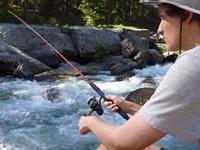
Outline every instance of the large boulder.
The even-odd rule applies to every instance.
[[[33,74],[40,73],[45,71],[49,71],[52,69],[41,62],[33,58],[27,54],[16,48],[5,43],[0,41],[0,70],[2,74],[15,75],[21,76],[22,77],[26,77],[33,76]]]
[[[98,57],[98,55],[108,56],[111,55],[119,55],[121,50],[121,40],[118,34],[107,29],[100,29],[91,27],[79,26],[73,26],[75,27],[67,28],[65,31],[65,33],[70,33],[75,44],[75,46],[78,51],[80,58],[94,58],[95,56]]]
[[[138,49],[135,48],[133,42],[128,39],[124,39],[122,42],[122,47],[121,51],[124,58],[130,58],[134,56],[138,53]]]
[[[113,56],[107,57],[100,59],[96,59],[98,60],[94,61],[83,65],[87,68],[98,68],[99,71],[110,71],[110,70],[114,64],[115,65],[117,63],[122,61],[123,57],[122,55],[117,55],[119,56]]]
[[[135,61],[139,63],[137,64],[141,64],[136,68],[138,69],[142,69],[147,66],[150,59],[150,55],[148,51],[141,51],[137,53],[137,55],[132,59]]]
[[[19,24],[0,24],[0,41],[2,41],[15,47],[23,51],[31,56],[36,59],[50,66],[55,66],[59,64],[61,59],[57,56],[56,56],[55,52],[48,47],[33,31],[29,30],[26,26]],[[58,27],[44,26],[32,26],[38,33],[48,41],[63,54],[70,56],[74,56],[74,55],[78,56],[70,36],[67,34],[62,33],[60,28]]]
[[[146,29],[132,29],[134,30],[128,29],[124,29],[122,30],[123,36],[123,42],[122,46],[126,49],[129,49],[133,56],[136,54],[137,54],[137,52],[145,50],[149,48],[149,31]]]
[[[126,63],[120,62],[116,64],[111,67],[111,74],[114,75],[121,75],[132,70],[136,68],[138,68],[139,65],[141,65],[137,62],[129,61],[131,62]]]
[[[157,51],[158,50],[153,49],[149,49],[148,52],[149,52],[149,56],[150,56],[148,64],[150,65],[161,64],[164,62],[164,56]]]

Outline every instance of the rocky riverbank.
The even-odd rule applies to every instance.
[[[110,71],[114,75],[120,75],[118,80],[122,80],[129,76],[133,76],[134,74],[133,69],[143,68],[149,65],[153,65],[157,63],[164,64],[164,56],[154,49],[149,49],[150,41],[149,31],[146,29],[137,29],[133,30],[127,29],[103,29],[81,26],[77,26],[65,28],[50,26],[32,26],[37,31],[59,51],[64,56],[69,60],[85,74],[95,74],[99,71]],[[42,40],[26,27],[20,24],[0,24],[0,75],[11,75],[22,78],[42,80],[49,79],[65,78],[66,76],[71,75],[77,76],[78,74],[73,72],[73,70],[59,58],[55,52],[48,47]]]

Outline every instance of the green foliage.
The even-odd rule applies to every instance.
[[[134,26],[130,26],[120,25],[122,24],[118,25],[106,24],[108,25],[99,25],[96,27],[101,28],[109,28],[122,29],[120,28],[129,29],[138,29],[138,27]]]
[[[119,17],[121,16],[116,16],[113,21],[114,24],[119,24],[123,22],[123,18]]]
[[[8,9],[23,17],[28,23],[39,24],[57,24],[62,25],[66,24],[73,25],[82,25],[97,26],[100,24],[122,24],[126,26],[134,25],[147,28],[156,29],[158,25],[159,20],[157,14],[157,10],[151,8],[140,4],[138,0],[125,0],[127,1],[121,0],[0,0],[0,22],[17,22],[9,16],[7,12]],[[31,12],[38,12],[36,13],[29,13]]]
[[[29,22],[27,23],[34,24],[44,24],[46,21],[44,17],[40,16],[37,12],[31,11],[20,11],[18,15],[25,20]]]
[[[83,18],[86,24],[86,25],[91,26],[95,26],[97,25],[99,21],[104,20],[105,16],[105,15],[104,11],[101,10],[104,10],[104,1],[102,0],[82,0],[82,2],[79,7],[79,8],[83,14]]]
[[[51,17],[47,20],[47,24],[54,25],[58,25],[58,22],[56,18],[55,17]]]
[[[103,45],[101,44],[97,44],[96,48],[96,52],[95,57],[99,59],[104,58],[106,56],[107,52],[107,51]]]
[[[162,54],[166,53],[167,51],[167,50],[164,44],[162,43],[156,43],[157,50]]]

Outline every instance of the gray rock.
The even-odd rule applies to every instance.
[[[164,62],[164,56],[157,51],[158,50],[152,49],[150,49],[148,50],[149,54],[149,58],[150,56],[148,63],[150,65],[160,64]]]
[[[36,60],[20,50],[3,42],[0,41],[0,58],[1,72],[5,74],[14,75],[12,74],[17,75],[22,77],[33,76],[33,74],[51,70],[51,68],[40,62],[41,61]],[[18,66],[21,65],[21,69],[17,69]]]
[[[96,54],[99,52],[97,51],[102,52],[103,55],[107,56],[112,54],[113,55],[117,55],[120,53],[121,47],[121,40],[118,34],[106,29],[99,29],[90,27],[80,26],[76,26],[69,28],[70,32],[70,34],[72,37],[73,41],[75,41],[76,46],[75,46],[79,53],[79,55],[82,59],[83,57],[90,58],[94,58],[95,54]]]
[[[122,42],[122,51],[121,49],[123,57],[126,58],[130,58],[137,54],[138,53],[138,49],[135,48],[133,44],[133,42],[128,39],[124,39]]]
[[[142,105],[146,103],[146,101],[148,101],[154,93],[155,91],[155,89],[151,88],[141,88],[137,89],[129,93],[127,97],[125,99],[129,101],[134,102],[138,104]]]
[[[47,90],[44,94],[44,97],[48,100],[52,102],[52,103],[59,102],[59,100],[58,100],[61,95],[60,90],[59,88],[55,87],[53,88],[51,88]]]
[[[142,69],[147,66],[150,58],[150,55],[148,51],[141,51],[138,53],[137,54],[134,58],[134,61],[138,62],[137,69]]]
[[[119,75],[120,76],[115,77],[115,80],[118,81],[128,80],[129,78],[135,75],[135,73],[131,71],[127,72],[124,73]]]
[[[128,45],[126,46],[130,48],[128,49],[133,49],[134,46],[134,49],[133,54],[136,54],[138,50],[139,51],[142,51],[148,49],[149,45],[149,31],[146,29],[136,29],[132,30],[128,29],[124,29],[123,32],[124,36],[124,40],[128,41],[127,43]]]
[[[131,62],[128,64],[119,63],[117,64],[112,66],[111,70],[111,74],[114,75],[119,75],[127,72],[132,70],[136,68],[138,68],[139,65],[141,65],[137,63],[139,62]]]
[[[34,58],[48,65],[53,66],[58,65],[60,62],[60,58],[56,56],[54,51],[49,48],[43,41],[30,30],[25,26],[20,24],[0,24],[0,41],[2,41],[15,47],[20,49]],[[67,55],[68,56],[77,56],[77,53],[75,49],[71,40],[70,36],[61,32],[61,29],[57,27],[43,26],[32,26],[36,31],[62,53]]]
[[[24,78],[29,79],[27,78],[31,79],[33,76],[33,72],[31,72],[31,70],[25,65],[18,65],[16,69],[15,70],[12,75],[17,77],[20,78]]]

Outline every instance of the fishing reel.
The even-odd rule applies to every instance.
[[[88,102],[89,107],[90,105],[91,110],[88,115],[91,115],[92,113],[92,111],[93,113],[95,110],[98,115],[102,115],[103,114],[103,110],[101,104],[102,96],[98,101],[95,96],[91,98],[90,99]]]

